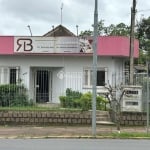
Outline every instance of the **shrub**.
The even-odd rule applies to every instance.
[[[78,91],[73,91],[72,89],[68,88],[66,90],[66,97],[72,98],[72,99],[76,98],[80,98],[82,95],[82,93]]]
[[[82,110],[86,111],[92,108],[92,95],[89,91],[88,93],[83,94],[80,99],[81,103],[81,106]]]
[[[0,85],[0,104],[2,107],[17,106],[25,106],[30,105],[30,102],[28,100],[27,92],[26,88],[22,85],[8,84],[4,85]]]
[[[81,108],[81,100],[79,99],[74,99],[73,102],[73,107],[76,108]]]
[[[59,98],[61,106],[65,108],[79,108],[80,104],[79,100],[82,94],[83,93],[81,93],[77,91],[73,91],[72,89],[68,88],[66,90],[66,96],[60,96]]]
[[[66,96],[59,96],[60,103],[61,107],[62,107],[66,108]]]
[[[101,96],[97,96],[96,100],[97,104],[96,106],[97,110],[106,110],[107,108],[106,107],[108,103],[108,100],[105,98]]]
[[[67,90],[66,88],[66,96],[61,96],[59,97],[60,101],[61,107],[68,108],[79,108],[83,110],[84,111],[86,111],[92,109],[92,94],[93,93],[89,92],[83,94],[77,91],[72,91],[72,90],[68,88]],[[96,107],[97,110],[106,110],[106,106],[108,102],[108,100],[101,96],[97,96],[96,99],[97,104]]]

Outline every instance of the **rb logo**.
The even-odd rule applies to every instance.
[[[17,43],[18,47],[16,50],[17,51],[32,51],[33,50],[32,39],[24,38],[19,38],[21,39],[17,39]]]

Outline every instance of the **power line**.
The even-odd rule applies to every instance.
[[[140,10],[136,12],[138,13],[139,12],[143,12],[150,11],[150,9],[146,9],[144,10]]]

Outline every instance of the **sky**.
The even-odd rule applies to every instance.
[[[92,25],[94,21],[94,10],[95,0],[0,0],[0,35],[30,36],[32,31],[32,36],[41,36],[48,32],[48,31],[52,30],[52,26],[56,27],[61,24],[67,28],[75,34],[77,33],[77,24],[78,26],[78,32],[89,30],[93,30]],[[126,23],[124,24],[130,25],[130,16],[131,12],[132,0],[98,0],[98,20],[104,20],[105,26],[109,26],[111,24]],[[143,17],[148,18],[150,15],[150,0],[137,0],[137,4],[136,7],[137,11],[136,16],[136,22],[139,21]],[[31,31],[30,33],[29,27],[30,26]]]

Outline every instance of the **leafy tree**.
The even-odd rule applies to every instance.
[[[121,36],[129,36],[130,34],[130,27],[124,24],[125,23],[120,23],[116,25],[112,24],[110,26],[106,27],[104,24],[104,20],[100,20],[98,23],[98,35],[113,35],[118,36],[116,35]],[[89,30],[84,30],[86,31],[81,31],[80,36],[91,36],[93,35],[93,31]]]
[[[105,28],[105,31],[106,35],[110,35],[121,36],[129,36],[130,34],[130,27],[124,24],[124,23],[120,23],[116,25],[112,24],[109,26]]]
[[[98,23],[98,35],[106,35],[106,27],[104,25],[104,20],[100,20]]]
[[[137,25],[137,35],[136,35],[139,40],[140,44],[139,46],[141,51],[142,50],[143,50],[147,52],[147,59],[149,59],[150,61],[150,17],[146,18],[143,18]]]
[[[104,20],[100,20],[98,23],[98,35],[105,35],[106,27],[104,25]],[[84,37],[88,36],[92,36],[93,35],[93,31],[89,30],[84,30],[86,31],[81,31],[80,35],[78,35],[83,37],[86,36]]]
[[[84,37],[88,36],[92,36],[93,32],[94,31],[88,30],[84,30],[86,31],[81,31],[81,32],[79,36],[83,37],[86,36]]]
[[[147,51],[146,53],[145,51],[140,49],[139,52],[139,58],[135,60],[135,64],[146,64]]]

